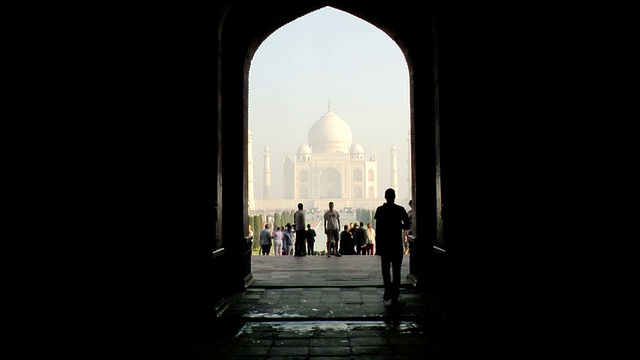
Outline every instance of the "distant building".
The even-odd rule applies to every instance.
[[[346,122],[329,109],[329,110],[312,125],[308,133],[308,143],[302,143],[298,148],[293,159],[289,154],[285,154],[283,169],[283,199],[271,199],[270,160],[270,150],[266,146],[264,150],[263,199],[255,199],[255,205],[250,200],[249,209],[272,210],[294,208],[298,201],[305,203],[305,208],[310,209],[315,207],[326,208],[328,201],[333,201],[337,208],[349,207],[358,208],[374,208],[380,204],[378,197],[378,164],[375,149],[367,159],[361,145],[353,141],[352,131]],[[397,153],[395,145],[391,148],[392,164],[392,183],[397,186]],[[253,179],[249,179],[249,183],[253,185]],[[250,199],[254,199],[253,194],[249,194]]]

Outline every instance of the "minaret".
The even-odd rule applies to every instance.
[[[270,162],[270,151],[267,145],[264,149],[263,158],[264,156],[264,161],[263,194],[263,199],[271,199],[271,195]]]
[[[252,156],[252,134],[251,130],[248,130],[248,170],[247,168],[248,176],[248,207],[251,211],[255,209],[254,181],[254,162]]]
[[[390,187],[394,189],[397,195],[398,193],[398,176],[397,155],[397,149],[395,145],[392,145],[390,154],[391,158],[391,185]]]

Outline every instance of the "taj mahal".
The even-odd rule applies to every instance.
[[[367,157],[362,146],[352,140],[352,132],[348,124],[330,109],[312,125],[308,132],[308,142],[299,145],[293,158],[286,153],[282,166],[284,199],[271,199],[271,156],[269,146],[265,147],[263,153],[264,169],[263,174],[263,199],[255,199],[254,188],[252,149],[252,135],[249,129],[248,190],[249,211],[278,211],[284,209],[295,209],[298,202],[303,202],[305,209],[326,208],[329,201],[333,201],[337,209],[345,207],[375,209],[384,200],[377,197],[379,171],[375,150]],[[390,149],[391,163],[391,187],[398,189],[397,150],[394,144]]]

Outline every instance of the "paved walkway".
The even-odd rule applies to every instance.
[[[379,256],[371,255],[346,255],[341,257],[313,256],[298,257],[290,256],[253,256],[252,261],[252,271],[254,279],[250,287],[357,287],[362,286],[379,287],[383,285]],[[402,285],[408,285],[407,275],[409,274],[409,256],[405,255],[402,268]]]
[[[352,255],[332,258],[318,256],[296,257],[254,256],[252,260],[253,281],[247,290],[229,298],[229,306],[222,314],[219,328],[211,339],[193,346],[193,358],[202,359],[436,359],[446,359],[447,349],[442,323],[442,310],[438,300],[413,288],[406,278],[409,267],[409,255],[405,256],[400,304],[394,305],[382,300],[383,291],[379,256]]]

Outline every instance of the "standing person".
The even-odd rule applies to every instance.
[[[281,227],[278,225],[274,231],[273,233],[274,255],[277,256],[282,256],[283,254],[283,248],[284,232],[283,232]]]
[[[354,236],[355,250],[357,255],[366,255],[367,232],[364,227],[364,223],[360,222],[358,227],[354,229]]]
[[[339,253],[345,255],[355,255],[353,240],[352,233],[351,233],[349,225],[345,224],[342,232],[340,232],[340,244]]]
[[[306,246],[305,211],[303,210],[303,206],[302,202],[297,204],[298,210],[294,214],[295,241],[295,256],[306,256]]]
[[[273,236],[270,230],[270,226],[267,222],[264,226],[264,228],[260,231],[259,235],[261,247],[261,255],[269,255],[271,249]]]
[[[395,190],[389,187],[385,192],[386,203],[377,208],[374,217],[376,221],[376,255],[381,256],[381,267],[385,291],[383,297],[385,301],[391,300],[393,304],[398,303],[402,262],[403,260],[403,244],[404,230],[408,230],[410,226],[408,214],[402,206],[395,204]]]
[[[324,232],[327,237],[327,256],[330,257],[331,256],[332,246],[335,251],[335,256],[341,256],[338,250],[339,233],[341,224],[340,219],[340,215],[338,211],[334,209],[334,202],[328,202],[329,210],[326,211],[323,216]]]
[[[376,235],[375,231],[372,226],[370,222],[369,224],[368,222],[366,232],[367,236],[366,245],[366,254],[369,255],[374,255],[375,251],[374,252],[375,246],[375,239]]]
[[[314,248],[315,238],[317,235],[314,229],[311,228],[311,224],[307,224],[307,228],[305,236],[306,240],[307,248],[307,254],[310,255],[314,255]]]
[[[286,255],[294,255],[294,239],[293,241],[294,234],[292,229],[292,225],[289,223],[287,223],[283,231],[284,233],[284,241],[286,244]]]

